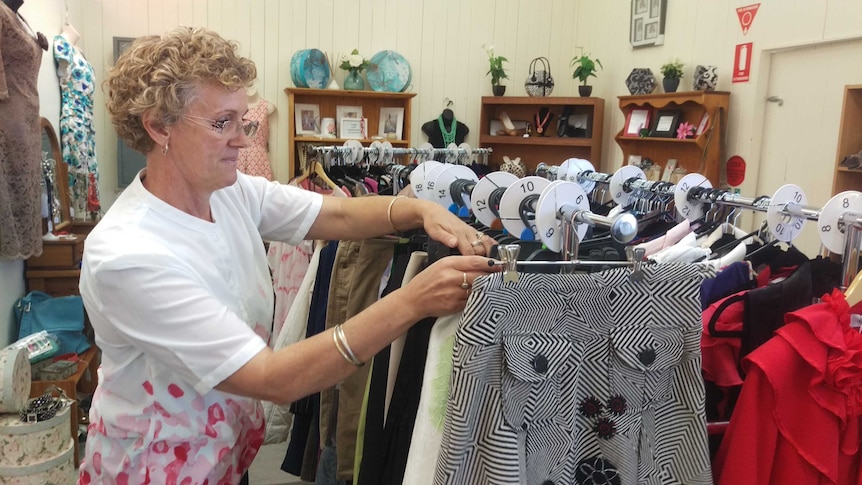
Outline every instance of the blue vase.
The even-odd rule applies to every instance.
[[[365,86],[364,80],[358,71],[350,71],[343,83],[343,88],[346,90],[364,90]]]

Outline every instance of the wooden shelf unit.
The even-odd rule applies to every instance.
[[[839,165],[846,156],[857,153],[862,149],[862,85],[845,85],[841,120],[839,130],[839,136],[836,154],[835,171],[833,185],[833,195],[847,190],[862,191],[862,170],[844,168]]]
[[[552,165],[558,165],[569,158],[583,158],[589,160],[598,168],[601,163],[604,108],[604,99],[592,97],[537,97],[485,96],[481,101],[479,146],[493,149],[488,163],[498,168],[503,161],[503,155],[511,158],[520,157],[529,172],[533,172],[540,161]],[[561,137],[556,136],[559,117],[566,106],[571,106],[572,115],[588,115],[587,138]],[[497,120],[504,111],[511,120],[531,120],[533,135],[526,138],[519,136],[499,136],[490,134],[490,125],[492,120]],[[548,128],[548,136],[535,136],[535,116],[541,107],[549,108],[553,115]]]
[[[705,112],[709,117],[709,124],[702,134],[693,138],[681,140],[674,137],[642,137],[624,134],[625,126],[614,136],[623,153],[623,163],[627,164],[630,155],[640,155],[664,167],[669,159],[677,159],[677,167],[682,167],[690,173],[700,173],[710,180],[715,187],[719,186],[724,153],[722,142],[725,135],[730,93],[719,91],[690,91],[685,92],[627,96],[619,96],[619,107],[626,121],[632,109],[639,108],[647,108],[651,110],[650,124],[654,121],[656,115],[659,110],[678,110],[682,113],[678,121],[693,124],[696,130]]]
[[[412,99],[417,93],[400,93],[300,88],[290,87],[284,89],[288,97],[288,133],[289,173],[293,176],[300,174],[302,169],[296,162],[299,158],[298,143],[310,143],[320,145],[342,145],[347,140],[338,138],[322,138],[315,136],[297,135],[295,128],[295,104],[314,104],[319,106],[321,118],[336,118],[336,106],[361,106],[363,110],[363,117],[367,118],[369,139],[359,140],[363,145],[368,145],[373,141],[370,137],[375,136],[379,126],[380,107],[400,107],[404,109],[402,140],[389,140],[395,147],[410,147],[412,128]]]

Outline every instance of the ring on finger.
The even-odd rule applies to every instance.
[[[467,278],[467,274],[465,273],[463,273],[463,281],[460,285],[461,288],[464,289],[468,289],[472,286],[468,283]]]
[[[475,235],[478,241],[479,240],[483,239],[486,235],[482,232],[481,231],[477,231]]]
[[[477,240],[479,239],[473,241],[469,244],[474,247],[481,246],[482,244],[481,240]]]

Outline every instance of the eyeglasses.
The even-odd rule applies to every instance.
[[[232,138],[238,136],[241,132],[247,137],[253,136],[256,132],[258,128],[258,122],[254,121],[246,120],[237,121],[233,120],[216,120],[188,115],[183,117],[201,126],[209,128],[217,133],[221,135],[226,135]],[[207,122],[205,124],[200,122]]]

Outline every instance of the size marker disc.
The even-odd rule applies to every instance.
[[[459,179],[466,179],[474,182],[478,182],[478,176],[468,167],[461,165],[447,165],[437,174],[434,193],[436,202],[446,209],[448,209],[452,203],[458,204],[460,202],[465,203],[469,208],[469,198],[466,202],[462,201],[456,201],[450,192],[451,184]]]
[[[846,213],[862,214],[862,193],[854,191],[846,191],[835,195],[824,206],[819,216],[817,224],[820,240],[829,251],[836,254],[843,254],[845,244],[846,228],[845,223],[841,221],[841,216]]]
[[[489,204],[489,197],[494,190],[500,188],[506,188],[518,181],[518,177],[508,172],[496,171],[489,174],[479,180],[472,192],[470,204],[473,213],[477,220],[489,229],[498,218],[494,213]]]
[[[674,189],[674,198],[675,206],[678,212],[689,221],[694,221],[700,219],[704,213],[704,203],[700,201],[692,201],[687,198],[689,190],[696,187],[712,188],[710,181],[702,175],[697,173],[689,173],[682,178],[676,185]]]
[[[436,180],[440,173],[446,168],[453,165],[446,163],[442,163],[432,167],[426,171],[425,180],[425,189],[423,193],[422,198],[429,201],[436,202]]]
[[[409,178],[412,189],[415,196],[420,199],[425,199],[424,193],[426,190],[425,183],[427,174],[429,170],[437,166],[442,165],[441,163],[433,160],[428,160],[419,164],[415,169],[411,171]]]
[[[595,171],[594,166],[588,160],[579,158],[569,158],[560,165],[558,179],[578,183],[588,194],[595,188],[596,182],[591,180],[579,180],[578,176],[585,171]]]
[[[645,180],[647,175],[638,167],[626,165],[617,170],[612,177],[609,185],[612,198],[617,204],[623,207],[627,207],[632,204],[635,195],[634,191],[627,193],[624,189],[624,183],[633,178]]]
[[[776,239],[785,242],[789,242],[796,238],[801,232],[806,218],[799,216],[786,214],[781,210],[789,203],[803,205],[807,205],[807,198],[801,188],[793,184],[786,184],[778,189],[772,197],[769,205],[767,209],[767,221],[770,232]]]
[[[574,182],[566,181],[554,181],[543,190],[537,203],[536,214],[536,224],[538,231],[538,236],[549,249],[555,252],[561,252],[563,240],[562,221],[558,216],[561,208],[567,205],[571,206],[578,210],[589,210],[589,199],[586,193],[580,185]],[[582,242],[588,228],[586,224],[576,224],[576,232],[579,239]]]
[[[542,192],[551,182],[544,178],[536,176],[530,176],[519,179],[509,186],[501,198],[500,209],[500,217],[503,225],[512,236],[519,237],[527,229],[531,230],[535,239],[537,239],[537,228],[535,222],[528,228],[521,219],[520,212],[520,207],[521,203],[527,196],[532,195],[540,196]]]
[[[345,158],[348,163],[352,165],[358,164],[362,159],[364,155],[364,148],[361,142],[352,138],[351,140],[346,140],[343,146],[349,148],[350,152]]]

